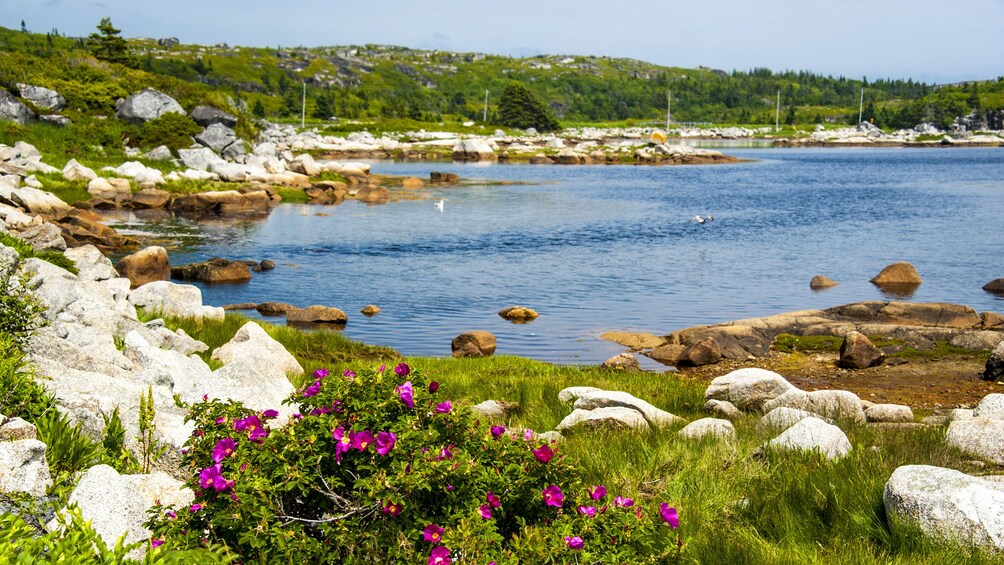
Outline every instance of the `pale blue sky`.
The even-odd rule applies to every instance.
[[[42,32],[55,28],[70,36],[87,35],[105,15],[129,37],[177,37],[185,43],[267,46],[311,46],[373,43],[519,56],[541,54],[610,55],[685,67],[706,66],[725,70],[767,67],[776,70],[794,69],[859,78],[908,78],[937,83],[994,78],[1004,74],[1004,0],[717,0],[713,2],[577,0],[509,0],[501,2],[462,2],[442,0],[387,0],[349,3],[336,0],[0,0],[0,25],[17,29],[22,18],[31,30]]]

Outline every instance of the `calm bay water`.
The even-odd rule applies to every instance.
[[[911,261],[925,280],[911,300],[958,302],[983,310],[1004,311],[1004,299],[980,290],[984,283],[1004,275],[1004,149],[729,149],[728,153],[756,161],[734,165],[676,167],[483,165],[374,162],[373,172],[427,177],[431,170],[456,172],[466,179],[535,182],[531,185],[424,188],[430,199],[369,207],[352,201],[339,206],[281,205],[265,221],[191,224],[179,221],[151,229],[189,233],[188,245],[172,253],[172,265],[218,256],[239,259],[273,259],[279,266],[244,285],[202,286],[207,304],[272,301],[336,306],[349,313],[348,336],[393,347],[406,354],[450,355],[450,339],[463,330],[484,329],[497,335],[499,354],[515,354],[560,363],[598,363],[621,349],[596,337],[605,330],[620,329],[665,333],[688,326],[866,300],[889,299],[867,281],[890,262]],[[530,325],[512,325],[495,314],[510,304],[535,308],[542,316]],[[807,284],[814,274],[827,274],[841,285],[824,292],[812,292]],[[357,312],[369,302],[384,310],[372,319]],[[687,221],[695,215],[711,213],[716,221],[702,226]],[[442,213],[432,203],[445,198]]]

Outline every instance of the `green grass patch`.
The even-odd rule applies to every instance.
[[[780,334],[776,337],[772,346],[774,350],[787,353],[792,353],[797,351],[806,352],[839,352],[843,339],[835,336],[798,336],[790,334]]]
[[[21,259],[36,258],[46,261],[64,269],[76,275],[78,271],[74,262],[65,256],[62,252],[56,251],[36,251],[28,244],[21,239],[6,233],[0,233],[0,244],[15,249],[18,253]]]

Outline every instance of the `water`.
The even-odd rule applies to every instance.
[[[273,259],[279,267],[243,285],[202,286],[207,304],[272,301],[337,306],[350,314],[346,334],[366,342],[391,346],[406,354],[449,355],[451,339],[463,330],[484,329],[498,336],[498,351],[559,363],[598,363],[621,349],[596,337],[605,330],[639,330],[662,334],[689,326],[867,300],[890,299],[867,281],[889,263],[909,260],[925,279],[911,300],[958,302],[983,310],[1004,311],[1004,299],[982,291],[981,286],[1004,273],[1004,149],[811,149],[734,149],[728,153],[757,161],[732,165],[671,167],[483,165],[374,162],[373,172],[424,177],[432,170],[458,172],[463,178],[536,182],[532,185],[424,188],[429,199],[369,207],[352,201],[339,206],[282,205],[262,221],[189,224],[171,222],[156,229],[185,234],[185,247],[172,253],[173,265],[219,256],[240,259]],[[512,325],[495,314],[510,304],[530,306],[542,315],[532,324]],[[830,276],[841,284],[825,292],[812,292],[807,284],[815,273]],[[357,313],[369,302],[384,310],[372,319]],[[692,216],[711,213],[716,221],[702,226],[687,221]],[[432,205],[439,198],[446,199],[443,213]]]

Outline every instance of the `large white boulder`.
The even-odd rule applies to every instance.
[[[923,465],[909,465],[896,468],[885,487],[883,499],[887,515],[897,518],[892,523],[894,529],[900,522],[917,526],[928,535],[947,541],[999,551],[1004,550],[1004,484],[969,475],[955,470]]]
[[[735,439],[736,435],[735,429],[731,422],[723,419],[709,418],[703,418],[688,424],[678,432],[680,436],[689,439],[699,439],[707,437],[711,437],[729,440]]]
[[[801,420],[767,443],[769,447],[786,450],[807,451],[817,451],[828,460],[839,460],[848,454],[853,447],[846,435],[837,427],[815,417],[810,417]]]
[[[26,439],[15,441],[0,441],[0,492],[5,493],[21,492],[30,494],[34,496],[44,496],[52,481],[46,459],[46,445],[36,439]]]
[[[622,407],[609,407],[590,410],[576,409],[559,423],[555,430],[562,431],[577,428],[593,429],[602,427],[618,429],[629,429],[643,431],[650,431],[650,426],[642,414],[634,409]]]
[[[705,393],[705,399],[723,400],[730,402],[741,410],[760,410],[766,402],[784,394],[798,389],[780,375],[772,371],[758,368],[746,368],[733,371],[723,376],[715,378],[710,384]]]
[[[151,88],[147,88],[140,92],[129,96],[117,110],[117,115],[121,119],[140,124],[158,118],[167,113],[178,113],[184,115],[185,111],[177,101],[165,94]]]
[[[968,419],[953,420],[949,425],[946,436],[946,442],[967,454],[985,459],[997,465],[1004,465],[1004,420],[1000,420],[983,416],[979,416]]]
[[[303,369],[293,356],[287,351],[283,345],[268,335],[260,325],[253,321],[247,323],[239,329],[231,340],[213,352],[212,358],[221,362],[226,365],[238,360],[261,360],[275,371],[284,376],[288,374],[297,375],[303,374]]]
[[[823,417],[838,420],[849,420],[858,423],[864,423],[866,419],[860,398],[852,392],[837,390],[823,390],[808,392],[797,390],[793,390],[764,403],[763,408],[767,412],[778,407],[787,407],[801,409]]]
[[[651,427],[664,427],[685,422],[682,418],[660,409],[643,400],[639,399],[628,393],[619,391],[601,391],[582,394],[573,405],[574,409],[591,410],[600,408],[621,407],[633,409],[642,414]]]
[[[95,246],[89,244],[79,247],[67,249],[64,254],[68,258],[74,261],[78,270],[78,278],[81,280],[100,281],[120,277],[115,269],[113,263],[98,250]]]
[[[818,417],[815,414],[801,409],[786,407],[777,407],[766,413],[761,419],[759,423],[761,427],[779,432],[786,430],[803,419],[811,417]]]
[[[97,177],[97,174],[91,169],[81,164],[74,159],[70,159],[64,167],[62,173],[65,180],[72,181],[83,180],[90,181]]]
[[[1004,420],[1004,394],[998,393],[993,393],[987,395],[981,400],[973,411],[972,417],[984,417],[999,420]]]
[[[588,386],[575,386],[573,387],[568,387],[562,390],[558,394],[558,400],[563,403],[570,404],[576,401],[580,397],[588,393],[603,391],[600,388]]]
[[[130,292],[127,298],[132,305],[150,310],[155,310],[167,315],[188,318],[201,319],[205,318],[210,319],[222,320],[225,314],[222,308],[203,306],[201,290],[196,286],[176,284],[168,281],[155,281],[144,285]]]
[[[49,192],[35,188],[25,186],[20,188],[12,190],[10,194],[10,199],[15,205],[32,214],[47,214],[53,216],[59,216],[72,210],[71,206],[63,201],[53,194]]]

